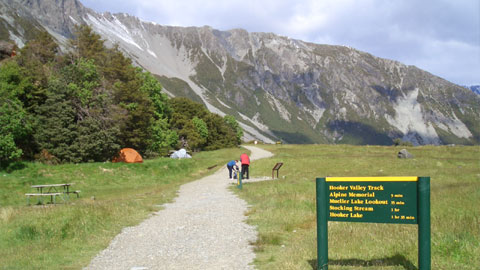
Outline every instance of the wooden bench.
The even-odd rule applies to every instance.
[[[82,191],[79,190],[74,191],[68,192],[68,194],[73,193],[77,195],[77,198],[79,198],[79,193]]]
[[[31,196],[38,197],[39,197],[39,201],[43,204],[43,197],[50,196],[51,200],[51,203],[55,204],[55,197],[63,194],[58,192],[56,193],[28,193],[24,194],[27,196],[27,205],[31,204],[29,202]]]

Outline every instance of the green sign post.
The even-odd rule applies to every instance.
[[[430,270],[431,266],[430,240],[430,177],[330,177],[316,179],[317,218],[317,270],[328,270],[328,221],[355,222],[411,224],[418,224],[418,262],[420,270]]]

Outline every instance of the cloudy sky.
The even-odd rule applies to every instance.
[[[235,28],[243,28],[250,32],[270,32],[280,35],[321,44],[346,45],[385,58],[396,60],[408,65],[414,65],[442,78],[461,85],[480,84],[480,0],[317,0],[136,0],[79,0],[86,6],[98,12],[108,11],[112,13],[123,12],[136,16],[143,20],[165,25],[186,26],[202,26],[207,25],[220,30],[227,30]]]

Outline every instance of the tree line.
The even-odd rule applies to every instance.
[[[234,117],[228,115],[224,117],[209,112],[203,105],[184,98],[169,98],[163,93],[161,84],[149,73],[133,65],[130,59],[124,56],[117,46],[107,48],[100,36],[87,26],[79,26],[74,39],[69,40],[67,47],[61,50],[59,46],[47,32],[43,32],[24,46],[15,56],[0,63],[0,166],[4,168],[13,162],[20,160],[39,160],[51,163],[109,161],[121,148],[130,147],[135,149],[145,156],[152,157],[165,154],[170,149],[187,146],[189,150],[209,150],[237,146],[240,142],[243,132]]]

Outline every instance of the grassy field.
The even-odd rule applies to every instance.
[[[112,238],[120,232],[122,228],[138,224],[153,212],[161,209],[160,205],[173,199],[180,185],[192,180],[198,179],[218,169],[208,170],[213,165],[223,166],[233,157],[238,157],[245,149],[225,149],[220,151],[202,152],[194,155],[192,159],[175,160],[168,158],[160,158],[153,160],[147,160],[141,164],[107,163],[72,164],[53,166],[31,163],[26,164],[26,168],[9,173],[0,172],[0,269],[83,269],[99,251],[107,247]],[[81,191],[79,199],[72,197],[69,203],[26,206],[25,193],[32,192],[31,184],[75,183],[73,188]],[[34,197],[30,202],[36,202]]]
[[[414,175],[431,177],[432,265],[432,269],[480,269],[480,211],[478,205],[480,198],[480,147],[438,147],[428,146],[407,148],[416,158],[407,160],[397,159],[396,154],[401,148],[372,146],[318,145],[271,145],[262,147],[274,153],[273,158],[252,162],[251,177],[271,176],[271,169],[276,162],[285,162],[280,171],[280,180],[243,184],[243,191],[232,188],[252,205],[248,213],[250,223],[258,226],[259,238],[255,245],[257,256],[255,263],[259,269],[315,269],[316,253],[315,178],[329,176],[395,176]],[[164,158],[146,161],[142,164],[98,163],[51,166],[28,162],[26,168],[9,173],[0,172],[0,269],[81,269],[125,227],[138,224],[153,212],[161,209],[160,205],[173,199],[180,185],[211,173],[208,167],[225,164],[232,157],[237,157],[244,149],[227,149],[218,151],[198,153],[190,160],[175,160]],[[329,269],[417,269],[417,225],[329,222]],[[25,193],[33,191],[29,186],[35,184],[74,182],[74,189],[81,190],[80,199],[74,198],[67,204],[26,206]]]
[[[270,176],[275,162],[284,162],[279,180],[244,184],[242,190],[233,189],[252,206],[248,213],[248,223],[258,226],[259,238],[255,244],[257,256],[255,263],[258,269],[316,269],[316,235],[315,178],[330,176],[431,176],[431,235],[432,269],[438,270],[467,269],[480,269],[480,168],[480,147],[457,146],[453,147],[443,146],[439,147],[429,146],[406,148],[414,155],[414,159],[403,160],[396,157],[397,152],[402,148],[374,146],[319,145],[271,145],[262,147],[274,153],[274,158],[252,162],[250,174],[254,177]],[[417,225],[335,222],[329,222],[329,269],[418,269],[417,256]]]

